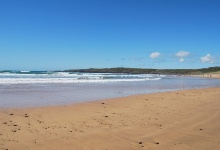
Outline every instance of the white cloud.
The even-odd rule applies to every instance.
[[[184,62],[184,58],[180,58],[179,61],[180,62]]]
[[[154,58],[152,59],[158,58],[161,54],[158,52],[154,52],[150,54],[150,58]]]
[[[187,57],[190,53],[191,52],[183,51],[178,51],[180,52],[176,53],[176,57],[182,58]]]
[[[179,62],[183,62],[186,60],[184,58],[190,55],[190,52],[184,51],[180,51],[178,52],[177,52],[175,56],[179,58]]]
[[[214,63],[215,62],[214,57],[213,57],[209,54],[208,54],[205,56],[200,58],[203,64],[204,63]]]

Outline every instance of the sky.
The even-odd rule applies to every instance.
[[[0,70],[61,70],[70,69],[93,68],[127,67],[138,68],[177,69],[186,69],[203,68],[216,66],[220,66],[220,0],[0,0]]]

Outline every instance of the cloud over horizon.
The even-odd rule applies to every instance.
[[[160,57],[161,54],[158,52],[154,52],[150,54],[150,58],[154,59]]]
[[[190,52],[184,51],[181,51],[177,52],[175,56],[179,58],[179,62],[183,62],[186,60],[184,58],[189,56],[190,54]]]
[[[184,58],[180,58],[179,61],[180,62],[184,62],[185,61]]]
[[[202,63],[211,63],[211,64],[215,62],[214,56],[213,58],[211,55],[212,54],[207,54],[207,55],[200,58]]]
[[[162,62],[166,62],[170,63],[171,62],[176,62],[170,58],[172,57],[168,57],[171,56],[175,56],[173,57],[181,63],[183,63],[187,61],[187,63],[200,63],[198,62],[202,63],[219,64],[218,62],[219,62],[217,57],[213,57],[212,55],[208,53],[208,54],[202,57],[201,56],[199,57],[194,57],[195,55],[190,57],[190,60],[189,57],[191,54],[189,51],[185,51],[181,50],[177,52],[172,55],[173,54],[166,54],[162,56],[164,57],[159,59],[157,58],[161,57],[161,53],[159,52],[154,52],[150,53],[149,57],[152,59],[154,59],[154,63],[158,63],[157,64],[162,61]]]

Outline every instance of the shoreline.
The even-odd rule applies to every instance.
[[[3,110],[17,110],[28,109],[26,110],[35,109],[39,109],[43,108],[48,109],[46,108],[61,107],[65,107],[78,105],[82,104],[83,105],[89,103],[98,103],[104,101],[111,101],[118,100],[126,98],[134,97],[145,96],[153,94],[157,94],[168,93],[182,91],[198,90],[214,88],[220,88],[220,86],[213,86],[209,87],[205,87],[195,88],[194,87],[186,89],[180,89],[164,91],[160,91],[149,93],[134,94],[130,95],[116,97],[110,98],[97,99],[97,100],[82,101],[80,102],[81,101],[65,104],[56,104],[44,105],[22,106],[16,106],[4,107],[0,107],[0,113]]]
[[[202,75],[190,75],[193,76],[198,77],[207,78],[220,79],[220,74],[204,74]]]
[[[214,88],[207,88],[176,91],[136,95],[118,98],[94,101],[61,106],[48,106],[29,108],[8,108],[0,109],[0,135],[1,133],[0,146],[4,149],[72,149],[73,146],[76,149],[128,149],[132,150],[147,149],[176,149],[180,150],[189,149],[217,149],[220,145],[220,123],[219,96],[220,87]]]

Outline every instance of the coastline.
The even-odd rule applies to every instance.
[[[199,149],[203,150],[210,149],[217,149],[220,145],[220,123],[219,96],[220,87],[215,88],[209,88],[177,91],[137,95],[120,98],[109,99],[63,106],[53,106],[16,109],[0,109],[0,116],[1,120],[0,125],[0,146],[4,149],[50,149],[80,149],[86,150],[93,149],[126,149],[130,150],[153,149],[166,150],[174,149],[178,150],[193,149]]]
[[[215,73],[217,74],[210,73],[210,74],[196,75],[191,75],[197,77],[210,78],[220,79],[220,73]]]

